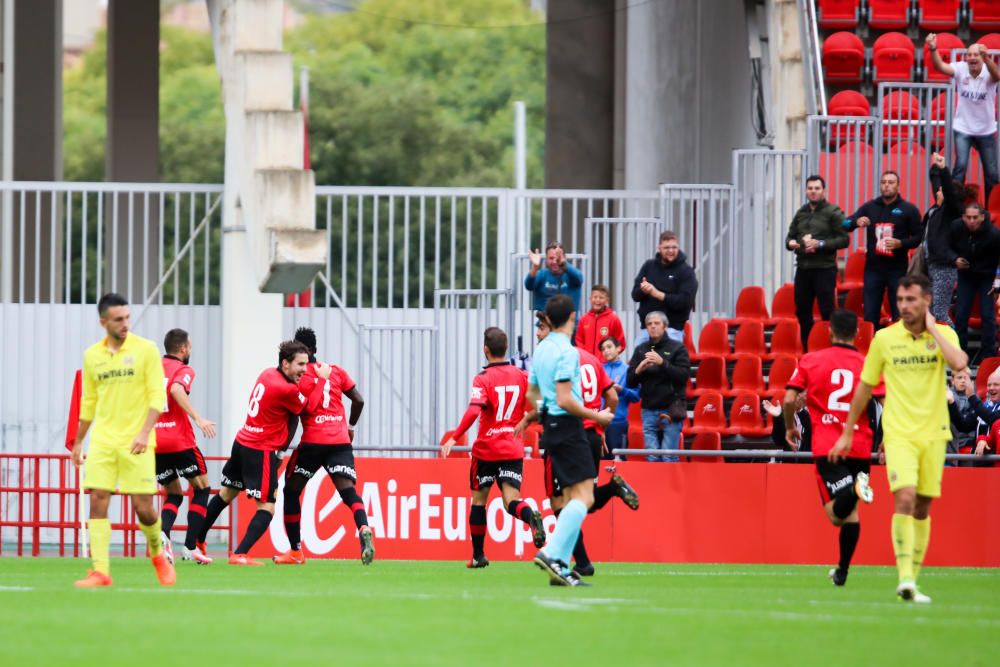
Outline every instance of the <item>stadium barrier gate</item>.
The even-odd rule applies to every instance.
[[[18,454],[0,453],[0,555],[34,556],[51,555],[76,557],[80,555],[80,538],[81,528],[80,475],[67,454]],[[118,546],[124,556],[144,555],[144,547],[137,520],[128,497],[115,495],[107,513],[112,522],[112,544]],[[212,535],[226,534],[229,543],[233,542],[232,527],[226,512],[214,526]],[[206,463],[219,467],[226,457],[206,457]],[[180,515],[173,528],[180,534],[187,527]],[[158,507],[165,494],[160,489]],[[189,488],[185,494],[189,504],[191,494]],[[209,478],[219,479],[217,474]]]

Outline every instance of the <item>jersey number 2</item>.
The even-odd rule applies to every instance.
[[[497,394],[498,404],[495,420],[498,422],[510,419],[519,400],[521,388],[517,385],[510,385],[508,386],[497,386],[495,389]]]
[[[831,412],[837,411],[846,412],[850,411],[850,403],[842,401],[841,399],[850,395],[854,387],[854,376],[852,371],[843,369],[835,369],[831,374],[830,383],[840,387],[833,391],[829,394],[827,409]]]
[[[255,417],[258,415],[260,407],[260,403],[265,391],[265,387],[262,383],[258,383],[254,388],[253,392],[252,392],[248,408],[248,415],[251,417]]]

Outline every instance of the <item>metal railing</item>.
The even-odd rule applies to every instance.
[[[797,0],[798,12],[800,19],[800,32],[801,52],[803,56],[807,87],[806,101],[807,105],[807,113],[827,115],[827,107],[822,66],[822,60],[821,41],[819,35],[818,22],[814,0]]]

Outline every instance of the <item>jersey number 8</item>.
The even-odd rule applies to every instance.
[[[248,408],[248,415],[251,417],[255,417],[258,415],[260,407],[260,403],[265,391],[265,387],[262,383],[258,383],[252,392]]]

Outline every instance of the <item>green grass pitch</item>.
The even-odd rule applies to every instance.
[[[568,589],[548,587],[546,577],[530,563],[494,563],[486,570],[467,570],[462,563],[378,561],[366,568],[356,561],[311,561],[304,566],[246,568],[178,562],[178,583],[172,590],[159,587],[146,560],[114,559],[112,590],[75,590],[71,583],[86,570],[83,561],[51,558],[1,558],[0,563],[0,665],[352,665],[630,665],[713,665],[982,666],[1000,664],[1000,574],[996,570],[931,568],[921,575],[921,588],[935,599],[928,607],[896,602],[894,568],[854,567],[847,587],[836,590],[826,578],[827,566],[600,564],[591,588]]]

